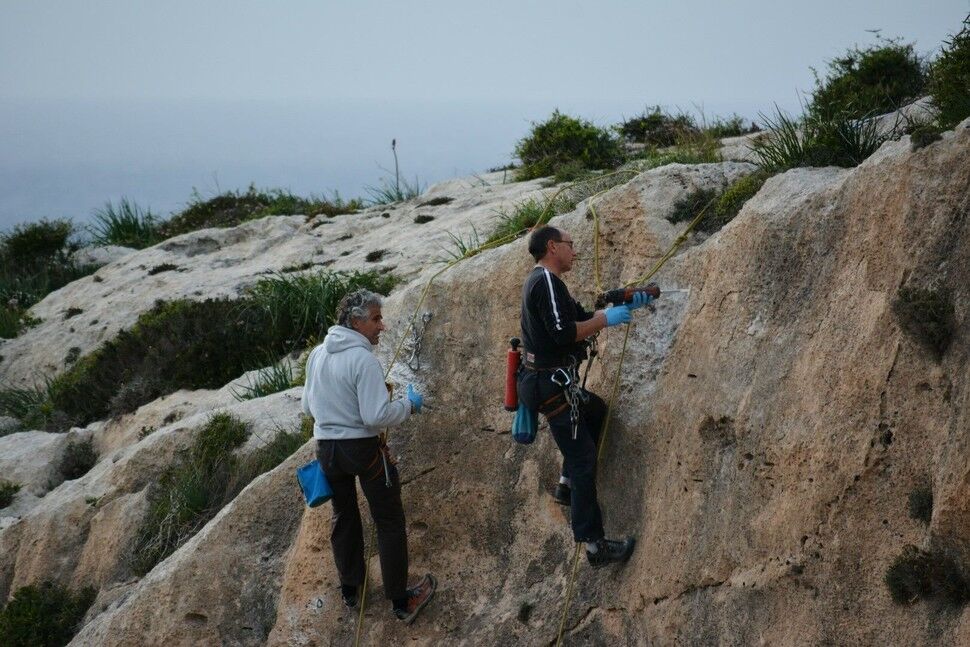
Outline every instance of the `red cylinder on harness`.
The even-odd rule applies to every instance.
[[[521,359],[521,352],[517,349],[521,343],[520,338],[514,337],[510,339],[510,348],[507,353],[506,376],[505,386],[504,405],[506,411],[512,412],[516,411],[518,407],[517,384],[517,374]]]

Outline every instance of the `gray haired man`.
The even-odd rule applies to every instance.
[[[378,544],[385,594],[392,602],[395,616],[410,624],[435,593],[436,580],[427,573],[416,586],[408,588],[408,555],[405,518],[398,472],[381,437],[381,428],[399,425],[413,413],[420,413],[424,398],[408,385],[406,398],[389,400],[383,370],[373,351],[384,328],[380,296],[364,289],[345,295],[338,307],[338,324],[330,327],[323,342],[310,352],[306,367],[306,381],[302,399],[303,413],[313,416],[317,458],[333,490],[333,508],[331,542],[343,599],[348,607],[356,607],[365,572],[363,531],[357,500],[356,480],[359,479],[377,530]]]

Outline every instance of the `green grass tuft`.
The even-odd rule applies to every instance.
[[[939,110],[938,122],[944,129],[951,129],[970,116],[970,14],[964,19],[962,29],[947,41],[938,57],[931,66],[929,87],[934,103]]]
[[[80,628],[85,614],[95,600],[96,592],[91,588],[85,588],[75,592],[52,582],[45,582],[38,586],[32,585],[19,588],[13,595],[0,612],[0,644],[9,646],[60,647],[67,644]]]
[[[721,193],[713,207],[697,226],[700,231],[712,233],[720,229],[738,215],[744,204],[758,192],[770,175],[764,172],[757,172],[737,180]]]
[[[718,139],[739,136],[759,132],[760,128],[753,121],[750,126],[745,127],[743,118],[736,114],[734,114],[729,117],[724,118],[716,117],[712,123],[704,127],[703,130],[707,135]]]
[[[480,234],[473,225],[472,232],[468,234],[467,238],[460,234],[457,235],[451,232],[447,232],[449,239],[449,247],[442,247],[446,255],[445,257],[437,259],[437,263],[445,263],[474,256],[482,245]]]
[[[0,509],[8,507],[12,502],[17,492],[21,489],[21,485],[5,479],[0,479]]]
[[[486,244],[491,243],[506,237],[524,233],[528,230],[540,224],[545,224],[555,213],[553,207],[547,203],[536,199],[531,198],[514,206],[511,211],[500,212],[500,222],[486,240]]]
[[[165,238],[161,231],[161,220],[149,210],[143,210],[134,202],[123,197],[116,208],[110,201],[103,208],[95,212],[93,224],[89,228],[93,243],[100,245],[117,245],[139,249],[152,246]]]
[[[768,172],[778,172],[797,167],[821,167],[828,166],[851,167],[861,163],[879,148],[892,134],[879,134],[875,120],[850,118],[842,116],[826,116],[815,113],[806,114],[802,119],[794,119],[777,110],[775,118],[761,116],[770,132],[755,140],[751,146],[761,169]]]
[[[259,370],[258,374],[251,379],[249,384],[233,390],[233,396],[240,401],[260,398],[289,389],[296,378],[290,362],[284,361],[266,367]]]
[[[902,330],[927,348],[937,360],[941,359],[951,343],[956,327],[954,306],[951,294],[948,290],[935,288],[928,289],[902,287],[893,304],[893,309],[899,321]]]
[[[702,221],[707,219],[712,213],[720,194],[717,189],[709,189],[699,188],[690,192],[674,204],[673,211],[667,218],[671,223],[687,222],[692,221],[706,207],[708,215]]]
[[[623,162],[623,153],[618,141],[609,130],[597,127],[589,122],[565,115],[556,110],[544,123],[533,123],[530,133],[516,144],[515,154],[523,163],[516,173],[518,181],[555,175],[559,169],[567,166],[576,169],[613,169]]]
[[[962,607],[970,598],[970,587],[960,566],[953,558],[940,552],[923,550],[908,544],[885,572],[884,581],[894,602],[901,604],[911,604],[920,599],[929,600],[956,607]]]

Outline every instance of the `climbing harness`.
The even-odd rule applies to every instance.
[[[419,297],[409,323],[415,339],[418,315],[436,279],[452,267],[487,250],[501,246],[518,238],[522,231],[510,234],[465,251],[463,255],[448,262],[429,278]],[[376,526],[371,531],[370,545],[365,562],[365,575],[362,583],[354,645],[359,647],[362,635],[363,621],[366,605],[369,576],[369,564],[376,548]],[[668,251],[645,277],[632,282],[628,286],[645,282],[673,255],[713,203],[713,199],[688,226]],[[599,271],[599,219],[593,207],[593,200],[613,187],[608,187],[588,197],[589,208],[594,220],[594,274],[598,291],[602,293]],[[548,199],[545,207],[533,229],[544,225],[553,216],[553,207],[563,192],[584,182],[580,181],[560,188]],[[561,644],[566,618],[571,598],[581,544],[577,544],[572,575],[569,582],[557,643]],[[385,371],[386,380],[400,356],[407,337],[402,336]],[[629,331],[628,324],[623,348],[613,387],[610,404],[615,400]],[[594,180],[599,181],[621,175],[637,176],[641,170],[626,169],[597,176]],[[423,343],[423,336],[427,323],[422,316],[422,331],[416,338]],[[604,432],[601,439],[597,458],[598,462],[602,452]],[[604,426],[604,431],[611,415],[608,409]],[[420,348],[415,355],[412,344],[412,357],[420,358]]]
[[[421,367],[420,360],[424,337],[427,327],[433,316],[433,312],[427,311],[422,314],[420,329],[412,318],[410,345],[411,353],[406,363],[413,371],[418,371]]]

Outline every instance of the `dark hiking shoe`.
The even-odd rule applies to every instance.
[[[394,613],[398,619],[409,625],[414,621],[420,612],[428,603],[433,598],[437,584],[436,579],[430,574],[426,574],[416,586],[407,590],[407,595],[405,603],[401,607],[395,606]]]
[[[588,549],[586,552],[587,558],[590,564],[593,568],[600,568],[608,565],[612,563],[625,562],[631,557],[635,544],[635,538],[630,537],[622,541],[609,540],[604,538],[597,541],[596,545],[598,549],[596,553],[591,553]]]
[[[342,585],[340,587],[342,600],[347,607],[352,609],[356,607],[358,603],[358,586]]]
[[[571,506],[571,490],[570,486],[562,483],[558,483],[555,488],[553,495],[554,500],[559,504],[565,506]]]

